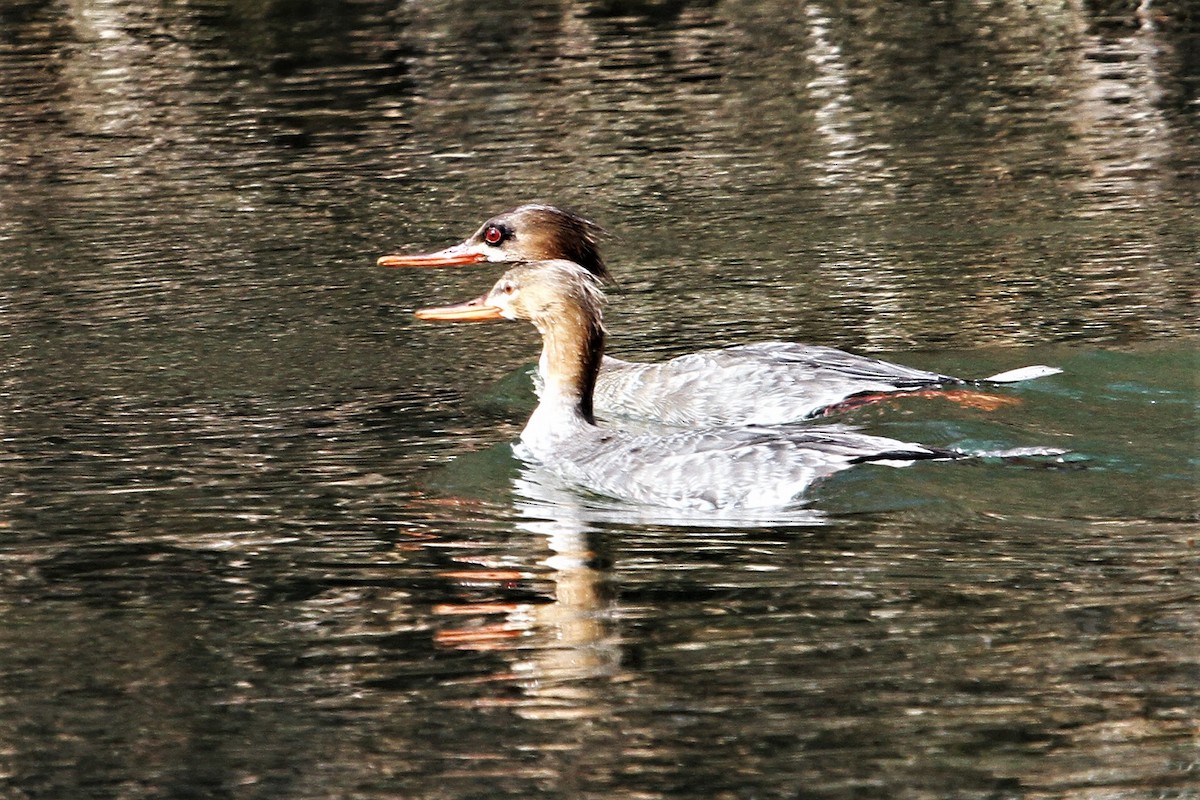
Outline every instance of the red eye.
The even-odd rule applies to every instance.
[[[484,233],[484,238],[487,243],[494,245],[500,242],[505,237],[503,232],[498,226],[489,226]]]

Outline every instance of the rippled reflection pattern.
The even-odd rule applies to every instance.
[[[1200,591],[1195,534],[1200,512],[1198,415],[1197,14],[1187,2],[707,2],[631,0],[501,2],[14,0],[0,9],[0,798],[748,797],[1167,798],[1196,797]],[[864,466],[821,484],[797,512],[745,519],[683,517],[592,497],[513,460],[510,447],[533,403],[527,372],[538,342],[522,325],[439,327],[412,320],[411,308],[477,295],[497,277],[494,270],[377,270],[376,256],[458,242],[491,213],[535,199],[575,208],[611,230],[604,249],[616,278],[607,315],[613,350],[638,360],[775,337],[844,347],[951,374],[984,375],[1032,362],[1060,365],[1063,375],[1009,388],[993,410],[916,397],[855,410],[844,421],[899,439],[978,449],[1044,445],[1071,449],[1064,463],[921,464],[902,471]]]

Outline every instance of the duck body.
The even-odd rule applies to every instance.
[[[598,494],[648,505],[704,511],[743,509],[784,508],[797,502],[808,488],[820,480],[857,464],[877,462],[899,467],[917,460],[959,458],[957,453],[869,435],[839,425],[784,429],[764,426],[681,431],[665,435],[632,435],[577,420],[560,419],[547,427],[528,425],[514,451],[519,458],[539,464],[564,480]]]
[[[1059,372],[1057,368],[1037,366],[1018,369],[974,382],[823,346],[770,341],[694,353],[659,363],[641,363],[605,356],[594,389],[594,408],[602,417],[644,419],[676,426],[720,426],[779,425],[828,414],[855,397],[919,391],[975,383],[1005,383],[1031,379]],[[580,216],[549,205],[522,205],[489,219],[470,238],[438,252],[415,255],[382,256],[378,264],[391,267],[450,266],[485,262],[508,263],[562,259],[572,261],[602,281],[610,276],[598,249],[604,229]]]
[[[595,408],[602,416],[646,418],[677,426],[780,425],[825,414],[849,399],[866,394],[888,394],[964,383],[957,378],[847,353],[836,348],[779,341],[770,341],[697,352],[658,363],[636,363],[605,356],[596,386]]]
[[[541,333],[544,346],[539,360],[539,403],[523,431],[514,452],[573,484],[602,495],[642,504],[697,510],[781,508],[796,503],[814,482],[857,464],[877,462],[895,465],[919,460],[960,458],[961,453],[865,434],[844,426],[752,427],[684,430],[664,435],[636,434],[595,424],[592,402],[602,359],[604,338],[598,285],[593,275],[573,262],[554,260],[519,265],[508,271],[487,296],[463,305],[418,311],[418,317],[434,320],[465,321],[505,318],[531,320]]]

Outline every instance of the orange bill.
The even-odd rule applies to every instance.
[[[472,250],[460,244],[432,253],[408,255],[387,255],[380,257],[377,261],[377,266],[390,267],[441,267],[467,265],[487,261],[487,256],[483,253]]]
[[[460,304],[441,307],[434,307],[418,309],[415,313],[416,317],[423,320],[461,322],[471,322],[497,320],[503,319],[500,309],[486,304],[486,296]]]

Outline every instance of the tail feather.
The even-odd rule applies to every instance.
[[[970,452],[970,456],[978,458],[1010,460],[1017,460],[1025,458],[1045,458],[1058,457],[1070,454],[1071,451],[1061,448],[1032,446]]]
[[[1064,370],[1059,368],[1041,365],[1035,365],[1006,371],[984,378],[983,381],[994,383],[1012,383],[1039,378],[1060,373]]]
[[[872,463],[882,463],[890,465],[905,465],[920,460],[950,460],[969,457],[972,455],[960,451],[940,448],[923,448],[919,449],[900,449],[876,453],[857,457],[851,460],[851,464]]]
[[[1072,452],[1061,448],[1032,446],[990,450],[965,450],[938,448],[916,449],[900,449],[861,456],[851,460],[853,464],[878,463],[893,466],[904,466],[920,460],[990,459],[1019,461],[1025,459],[1059,458]]]

